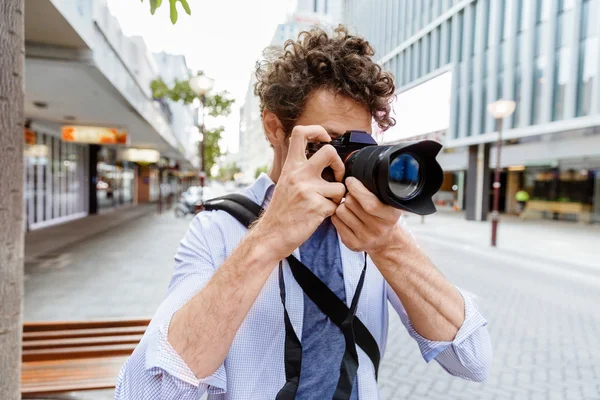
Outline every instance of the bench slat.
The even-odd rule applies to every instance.
[[[53,331],[61,330],[84,329],[109,328],[139,326],[146,326],[150,323],[150,318],[137,318],[133,319],[121,319],[103,320],[81,321],[56,321],[34,322],[25,322],[23,326],[23,331],[26,332]]]
[[[127,356],[131,354],[135,348],[137,344],[122,344],[118,345],[105,345],[78,347],[52,349],[34,350],[24,350],[22,354],[22,362],[37,361],[41,361],[89,358],[93,358],[115,356]]]
[[[53,339],[49,340],[31,340],[23,343],[23,350],[30,350],[32,351],[46,349],[53,349],[73,347],[81,347],[90,346],[126,344],[137,344],[142,339],[143,335],[126,335],[124,336],[108,336],[84,338]]]
[[[142,334],[146,331],[146,326],[134,326],[132,327],[121,327],[98,329],[83,329],[67,330],[45,331],[32,331],[23,333],[23,341],[26,342],[32,340],[44,340],[59,339],[91,337],[126,335],[137,335]]]
[[[21,388],[21,393],[29,395],[55,393],[79,390],[92,390],[114,388],[121,367],[128,357],[110,357],[108,358],[100,358],[76,360],[69,360],[34,362],[25,362],[22,367]]]

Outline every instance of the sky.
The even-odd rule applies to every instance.
[[[130,36],[138,35],[143,37],[149,50],[153,52],[165,52],[185,55],[188,66],[194,71],[202,70],[209,76],[215,79],[215,91],[228,90],[236,100],[229,117],[212,122],[212,124],[223,124],[225,128],[223,145],[231,152],[237,152],[239,124],[239,109],[243,105],[251,74],[254,66],[264,48],[269,45],[278,23],[284,23],[287,15],[295,6],[295,0],[187,0],[193,13],[189,17],[179,5],[179,19],[176,25],[172,25],[169,18],[169,0],[165,0],[153,17],[149,12],[149,0],[107,0],[109,10],[118,20],[125,35]],[[211,121],[207,121],[207,125],[211,125]]]

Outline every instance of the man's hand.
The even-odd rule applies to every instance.
[[[254,233],[258,231],[273,251],[278,259],[285,258],[310,237],[323,220],[334,213],[346,191],[344,186],[341,182],[344,174],[344,165],[334,148],[329,145],[324,146],[308,160],[305,153],[308,142],[330,142],[331,138],[323,127],[316,125],[310,126],[296,126],[292,131],[288,153],[280,178],[276,186],[270,205],[253,229]],[[338,182],[328,182],[321,178],[323,170],[327,167],[331,167]]]
[[[394,239],[394,235],[398,229],[397,224],[402,212],[394,207],[384,204],[359,181],[352,177],[348,177],[345,182],[349,192],[344,202],[338,206],[332,217],[332,221],[340,235],[343,243],[352,251],[365,251],[371,254],[385,249]]]

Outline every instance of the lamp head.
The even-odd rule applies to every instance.
[[[501,119],[512,115],[515,109],[516,105],[515,101],[509,100],[505,100],[501,99],[494,102],[488,104],[487,109],[488,113],[495,119]]]

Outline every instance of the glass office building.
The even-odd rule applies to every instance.
[[[485,219],[490,205],[491,169],[496,163],[494,145],[497,138],[497,123],[485,112],[489,103],[502,98],[517,102],[515,113],[504,121],[503,137],[506,141],[502,156],[504,209],[509,212],[514,208],[513,191],[523,188],[529,189],[540,204],[540,211],[551,202],[578,203],[580,207],[564,207],[600,223],[600,103],[600,0],[345,0],[344,22],[369,40],[375,49],[377,60],[396,76],[398,125],[388,135],[390,142],[434,134],[443,136],[446,151],[439,158],[444,168],[453,175],[461,175],[459,191],[464,189],[464,205],[469,219]],[[580,215],[550,212],[541,214],[556,218],[579,219]],[[403,113],[402,104],[422,109]],[[426,115],[421,124],[413,119],[417,112]],[[401,115],[412,115],[409,122]],[[440,105],[432,104],[442,97]]]

